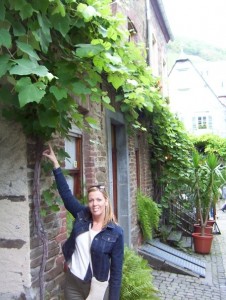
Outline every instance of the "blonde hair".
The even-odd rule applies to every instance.
[[[104,228],[109,222],[117,223],[117,221],[113,211],[112,205],[111,205],[109,197],[107,192],[106,191],[104,186],[102,185],[97,185],[89,187],[88,192],[88,196],[90,192],[100,191],[103,195],[106,200],[107,200],[108,204],[105,208],[105,215],[103,225]]]

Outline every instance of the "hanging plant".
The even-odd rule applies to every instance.
[[[137,194],[137,204],[138,220],[140,224],[143,236],[145,240],[148,240],[152,238],[154,230],[158,228],[161,212],[156,202],[153,201],[153,199],[145,195],[140,191]]]

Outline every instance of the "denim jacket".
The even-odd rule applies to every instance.
[[[93,275],[100,281],[106,281],[108,278],[110,269],[109,288],[109,300],[118,300],[120,297],[120,291],[122,275],[122,270],[124,249],[123,232],[122,228],[115,223],[111,222],[96,235],[91,244],[91,257],[93,269]],[[69,237],[62,247],[64,256],[67,262],[69,262],[75,249],[75,240],[78,235],[89,230],[89,226],[92,222],[92,217],[89,208],[79,203],[79,202],[72,194],[60,167],[53,171],[59,193],[64,203],[65,207],[75,218],[75,220],[72,231]],[[87,281],[91,280],[92,275],[90,267],[84,280]]]

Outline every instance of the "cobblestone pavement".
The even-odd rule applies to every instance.
[[[198,300],[202,299],[203,300],[226,300],[226,213],[218,209],[222,206],[222,201],[218,203],[217,214],[217,224],[222,234],[215,234],[212,245],[211,253],[207,255],[203,255],[192,253],[192,256],[196,257],[206,263],[206,278],[198,278],[190,276],[155,270],[152,272],[154,285],[159,291],[159,299],[164,300],[178,300],[182,299],[185,300],[189,299]]]

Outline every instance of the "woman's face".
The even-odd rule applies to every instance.
[[[108,204],[108,203],[101,191],[97,190],[99,191],[93,191],[89,193],[88,198],[88,205],[93,216],[99,217],[105,215],[105,208]]]

